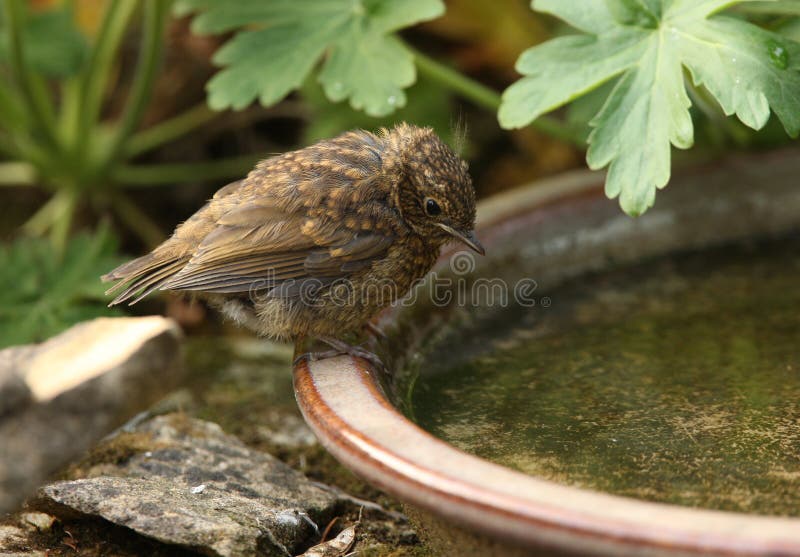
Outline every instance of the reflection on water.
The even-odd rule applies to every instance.
[[[449,366],[435,352],[416,385],[412,399],[414,416],[423,427],[467,451],[527,473],[574,485],[651,500],[718,509],[800,516],[800,240],[682,256],[643,264],[632,269],[588,277],[553,292],[551,309],[532,309],[502,332],[461,340],[465,346],[485,346],[472,360]]]

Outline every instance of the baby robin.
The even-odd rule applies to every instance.
[[[429,129],[404,123],[376,134],[359,129],[261,162],[244,179],[221,188],[201,209],[176,228],[172,236],[148,254],[122,265],[101,278],[105,281],[118,281],[107,293],[121,290],[110,304],[135,303],[155,290],[195,292],[236,322],[272,339],[298,341],[310,336],[326,343],[336,351],[376,360],[372,353],[341,338],[360,329],[381,309],[402,296],[431,269],[443,245],[455,238],[482,255],[485,251],[474,235],[475,196],[466,164]]]

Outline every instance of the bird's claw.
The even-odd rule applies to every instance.
[[[369,362],[376,369],[388,374],[388,370],[379,357],[372,352],[360,346],[355,346],[341,340],[331,337],[319,337],[319,340],[331,346],[332,350],[317,352],[307,352],[296,357],[293,364],[296,365],[303,359],[307,359],[307,361],[314,361],[346,354],[355,357],[361,358]]]
[[[326,350],[328,351],[312,352],[306,352],[297,356],[293,361],[293,366],[297,366],[301,361],[305,359],[309,362],[316,361],[341,355],[344,353],[338,350]]]

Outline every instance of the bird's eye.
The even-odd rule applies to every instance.
[[[441,214],[441,208],[435,200],[431,198],[427,198],[425,202],[425,210],[428,216],[436,216]]]

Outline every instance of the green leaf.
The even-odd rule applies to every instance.
[[[443,86],[421,77],[409,90],[409,99],[406,105],[392,114],[379,118],[370,117],[363,112],[338,104],[328,102],[321,88],[310,80],[301,89],[304,99],[310,107],[311,116],[304,131],[303,143],[308,144],[331,137],[350,129],[361,128],[373,130],[380,127],[391,127],[398,122],[409,121],[432,127],[443,140],[452,145],[460,139],[454,136],[453,123],[450,119],[451,111],[451,95],[449,90]]]
[[[586,142],[592,130],[590,123],[599,112],[605,103],[606,100],[616,85],[617,79],[612,79],[599,87],[578,98],[569,105],[565,112],[565,118],[568,124],[575,129],[580,131]]]
[[[390,113],[397,107],[402,107],[407,103],[403,89],[414,83],[416,76],[412,55],[396,38],[382,36],[373,31],[367,36],[360,37],[358,41],[346,41],[335,46],[319,77],[328,98],[335,102],[350,98],[350,104],[354,109],[363,110],[369,115],[380,116]],[[386,79],[372,79],[371,76],[380,75],[387,67],[395,70],[387,74]]]
[[[41,239],[21,239],[11,244],[0,246],[0,347],[41,341],[67,328],[78,321],[105,315],[119,315],[120,311],[106,307],[105,286],[98,277],[121,263],[122,259],[116,253],[117,242],[107,229],[103,228],[93,235],[84,233],[76,235],[68,244],[62,258],[58,257],[49,241]]]
[[[508,128],[523,127],[542,114],[560,106],[584,94],[623,72],[638,60],[646,46],[647,32],[631,28],[617,28],[601,36],[585,35],[572,35],[557,38],[523,52],[516,64],[516,70],[526,76],[512,85],[503,93],[503,100],[498,115],[501,126]]]
[[[27,63],[37,72],[45,76],[61,78],[75,75],[80,69],[88,53],[88,46],[85,38],[77,28],[69,12],[65,9],[56,9],[28,15],[22,32],[23,50]],[[0,61],[5,62],[8,58],[8,34],[4,26],[6,22],[0,20]]]
[[[590,124],[594,129],[589,137],[590,146],[587,155],[587,163],[593,170],[609,166],[606,182],[606,194],[610,199],[619,196],[622,209],[630,215],[639,215],[653,204],[656,189],[666,186],[670,173],[670,143],[681,148],[690,148],[693,138],[693,129],[689,111],[690,102],[683,85],[680,65],[677,59],[660,49],[657,40],[650,40],[647,50],[635,70],[626,72],[612,91],[602,109]],[[641,183],[648,187],[638,187]]]
[[[214,63],[224,67],[208,84],[209,104],[213,109],[244,108],[257,98],[265,107],[275,103],[303,83],[321,58],[325,58],[318,78],[328,98],[333,101],[349,100],[351,106],[373,116],[384,116],[403,106],[407,100],[403,89],[414,83],[416,75],[412,54],[391,34],[399,29],[442,15],[444,6],[441,0],[407,0],[401,3],[385,0],[246,0],[225,3],[208,0],[182,0],[175,5],[178,14],[196,13],[191,29],[198,33],[220,33],[238,29],[237,34],[214,55]]]
[[[606,4],[615,21],[621,25],[641,27],[651,29],[657,28],[661,13],[660,0],[606,0]]]
[[[761,129],[769,118],[771,107],[783,124],[787,132],[794,137],[800,132],[800,44],[737,19],[719,16],[700,24],[695,21],[686,24],[678,50],[695,83],[704,85],[721,105],[726,115],[735,114],[745,124],[754,129]]]
[[[562,0],[534,0],[531,7],[538,11],[549,14],[563,20],[577,29],[587,33],[600,34],[611,29],[616,26],[613,16],[609,10],[605,0],[585,0],[581,2],[566,2]]]
[[[716,14],[722,9],[740,3],[735,0],[587,0],[578,7],[576,3],[553,0],[534,0],[532,7],[560,18],[586,34],[559,37],[523,52],[516,65],[523,77],[504,92],[498,118],[504,128],[524,127],[543,113],[560,107],[616,78],[615,84],[591,123],[587,161],[593,170],[608,166],[605,191],[609,197],[618,197],[623,210],[632,215],[639,215],[653,205],[656,190],[665,186],[670,178],[671,146],[684,149],[693,145],[693,126],[689,110],[691,103],[684,84],[684,68],[696,85],[707,89],[727,115],[735,115],[750,128],[762,129],[773,111],[791,137],[800,133],[800,43],[739,19]]]

